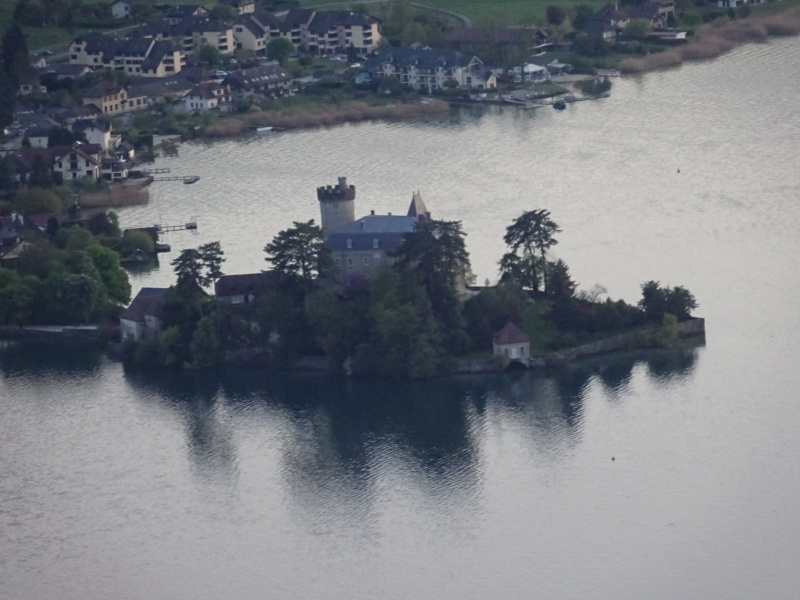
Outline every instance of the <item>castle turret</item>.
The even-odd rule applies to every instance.
[[[342,226],[355,221],[354,205],[356,190],[354,185],[347,185],[345,177],[339,177],[337,186],[323,186],[317,188],[317,196],[320,204],[321,226],[325,236]]]
[[[421,197],[421,193],[418,191],[413,194],[407,214],[407,216],[413,217],[420,222],[431,222],[431,214],[427,209]]]

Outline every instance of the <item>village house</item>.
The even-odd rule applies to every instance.
[[[104,152],[113,152],[116,145],[116,139],[111,133],[112,126],[109,121],[104,118],[99,119],[85,120],[76,120],[72,125],[73,132],[80,132],[84,134],[88,143],[99,145]]]
[[[301,8],[291,8],[284,17],[281,26],[281,36],[288,38],[297,49],[305,49],[305,44],[308,38],[308,32],[309,26],[316,13],[313,9]]]
[[[115,155],[118,160],[125,161],[132,161],[135,157],[135,148],[133,144],[127,140],[123,140],[116,146],[115,151]]]
[[[495,356],[502,357],[509,361],[516,361],[526,366],[529,366],[530,352],[530,338],[512,322],[508,321],[504,327],[497,333],[493,336],[493,352]]]
[[[448,43],[453,49],[463,53],[473,55],[480,54],[489,46],[497,49],[497,58],[501,60],[515,59],[530,52],[536,52],[547,46],[548,33],[539,27],[508,27],[493,29],[488,29],[484,27],[461,27],[452,29],[448,35]]]
[[[127,91],[121,86],[117,84],[109,82],[102,82],[84,92],[83,101],[85,105],[92,104],[100,108],[104,115],[110,115],[119,114],[126,111],[127,97]]]
[[[94,33],[90,33],[76,39],[71,43],[69,51],[69,64],[88,67],[95,71],[106,69],[122,71],[132,76],[149,77],[166,77],[179,72],[186,63],[186,58],[181,49],[176,49],[169,40],[137,35],[126,39],[116,40],[108,36]]]
[[[20,73],[20,83],[18,93],[23,96],[36,93],[47,94],[47,88],[41,84],[38,73],[34,68],[25,68]]]
[[[54,127],[42,127],[40,126],[26,130],[25,134],[25,138],[27,138],[32,148],[44,148],[48,147],[50,134],[53,131]]]
[[[302,45],[311,53],[317,55],[331,55],[353,49],[360,54],[365,54],[377,48],[381,38],[376,19],[368,15],[355,14],[350,11],[340,11],[320,11],[315,14],[307,29],[307,36]]]
[[[120,314],[120,325],[122,341],[133,340],[133,341],[146,340],[153,341],[157,340],[163,325],[163,309],[167,288],[142,288],[127,308]]]
[[[184,108],[187,112],[201,112],[212,110],[223,111],[229,107],[231,102],[231,94],[229,86],[213,81],[198,84],[183,98]]]
[[[354,79],[357,84],[370,82],[388,77],[396,77],[402,84],[412,88],[425,90],[429,92],[444,88],[446,82],[451,81],[463,88],[477,90],[496,89],[496,75],[481,62],[476,56],[470,57],[455,51],[442,51],[425,48],[405,48],[385,47],[379,49],[374,56],[365,62]]]
[[[130,95],[142,101],[143,107],[149,107],[161,103],[169,103],[181,99],[192,89],[197,85],[197,82],[184,75],[184,72],[175,76],[168,78],[145,80],[132,84],[129,88]]]
[[[546,69],[550,77],[551,76],[559,76],[567,74],[571,68],[570,64],[563,63],[552,53],[547,53],[530,58],[530,64],[537,65]]]
[[[404,236],[414,230],[416,223],[428,221],[432,218],[419,193],[414,194],[406,215],[377,215],[373,212],[357,220],[353,217],[355,213],[355,186],[347,184],[346,178],[341,177],[337,185],[317,188],[317,195],[320,206],[322,228],[328,245],[331,249],[337,279],[345,280],[355,275],[371,278],[383,265],[392,263],[394,254],[403,242]]]
[[[118,19],[128,19],[131,15],[131,4],[124,0],[118,0],[111,5],[111,13],[113,18]]]
[[[127,89],[117,84],[110,82],[101,82],[84,92],[83,101],[83,105],[93,105],[99,107],[102,111],[103,115],[115,115],[135,110],[140,110],[148,107],[148,100],[146,96],[136,95],[129,94]]]
[[[254,0],[220,0],[218,4],[229,6],[235,10],[238,15],[242,15],[255,12],[255,4]]]
[[[237,49],[248,50],[260,55],[265,53],[267,45],[271,39],[280,37],[280,20],[271,13],[263,11],[242,15],[234,22],[233,33]]]
[[[86,65],[64,63],[56,66],[49,71],[55,74],[58,80],[75,79],[92,72],[92,68]]]
[[[165,17],[166,21],[171,25],[176,25],[187,18],[194,17],[206,17],[208,14],[208,10],[201,6],[197,5],[174,5],[166,12]]]
[[[330,55],[347,51],[351,49],[359,54],[365,54],[377,48],[382,38],[377,20],[369,15],[356,14],[351,11],[336,10],[332,11],[316,11],[312,9],[296,8],[288,11],[280,28],[281,35],[291,41],[295,47],[316,55]]]
[[[277,97],[285,95],[291,91],[291,77],[278,63],[271,63],[236,71],[231,73],[223,79],[223,84],[229,87],[233,96],[239,98],[249,94],[256,94],[268,97]]]
[[[101,159],[100,177],[104,180],[109,181],[120,181],[128,178],[130,169],[132,165],[128,161],[120,159],[115,156],[103,156]]]
[[[79,179],[85,177],[97,180],[101,178],[101,151],[98,145],[93,145],[76,143],[72,148],[62,149],[54,149],[52,169],[54,173],[60,173],[64,181]]]
[[[671,16],[674,20],[675,12],[675,0],[648,0],[644,2],[628,9],[628,13],[631,19],[643,19],[648,20],[652,28],[662,29],[667,27]]]
[[[272,288],[274,283],[274,275],[270,272],[261,272],[257,273],[232,275],[222,275],[215,283],[215,295],[218,303],[232,305],[250,304],[256,300],[265,292]]]
[[[186,36],[184,40],[184,48],[190,43],[192,52],[197,52],[204,46],[209,45],[215,48],[222,54],[231,54],[236,50],[236,45],[233,26],[222,22],[203,20],[193,20],[189,22],[181,25],[183,34]]]

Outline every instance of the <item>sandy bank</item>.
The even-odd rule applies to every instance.
[[[392,120],[412,118],[425,115],[445,113],[450,108],[448,103],[437,99],[427,99],[416,103],[373,106],[363,102],[354,102],[340,106],[331,106],[312,109],[294,108],[272,111],[259,111],[226,118],[205,128],[204,134],[214,137],[226,137],[239,135],[254,127],[273,127],[283,129],[293,129],[335,125],[340,123],[370,120],[388,119]]]
[[[800,5],[779,13],[736,20],[720,19],[697,29],[691,41],[685,45],[638,59],[624,59],[619,66],[619,70],[624,73],[639,73],[677,66],[684,62],[700,60],[716,57],[731,50],[741,44],[766,41],[769,37],[800,35]]]

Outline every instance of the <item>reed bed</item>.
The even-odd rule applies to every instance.
[[[423,102],[385,105],[371,105],[365,102],[358,101],[339,106],[328,106],[311,109],[303,108],[290,108],[282,110],[259,111],[239,116],[226,118],[205,128],[205,134],[212,137],[228,137],[240,135],[252,127],[274,127],[280,129],[294,129],[336,125],[341,123],[383,119],[396,120],[412,118],[424,115],[444,113],[449,109],[449,103],[439,100],[431,99]]]
[[[628,58],[620,62],[619,70],[624,73],[640,73],[677,66],[685,62],[701,60],[713,58],[725,53],[742,44],[754,42],[764,42],[771,37],[800,35],[800,5],[779,13],[762,16],[756,16],[734,21],[727,19],[720,19],[697,29],[692,41],[683,46],[637,59]]]

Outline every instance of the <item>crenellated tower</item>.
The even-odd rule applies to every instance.
[[[344,225],[355,221],[355,200],[356,190],[354,185],[347,185],[346,177],[339,177],[337,186],[323,186],[317,188],[317,196],[320,204],[321,224],[323,232],[326,237],[333,231]]]

